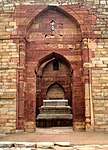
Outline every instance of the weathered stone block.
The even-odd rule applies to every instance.
[[[74,122],[73,127],[74,130],[77,131],[84,130],[85,128],[85,122]]]

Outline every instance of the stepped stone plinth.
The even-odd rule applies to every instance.
[[[68,106],[68,100],[59,100],[55,99],[57,100],[43,100],[43,106]]]
[[[37,126],[41,127],[48,126],[64,126],[62,125],[66,126],[70,124],[72,124],[72,112],[71,114],[72,110],[71,112],[72,108],[68,105],[68,100],[63,100],[65,99],[59,100],[55,99],[57,100],[43,100],[43,106],[40,107],[40,113],[37,117]]]

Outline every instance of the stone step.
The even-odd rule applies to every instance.
[[[40,114],[37,116],[37,120],[42,119],[72,119],[72,114]]]
[[[73,109],[69,106],[41,106],[40,109],[40,114],[71,114],[71,109]]]
[[[43,106],[68,106],[68,100],[60,99],[62,100],[55,99],[57,100],[43,100]]]

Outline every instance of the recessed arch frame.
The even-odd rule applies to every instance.
[[[92,14],[90,15],[89,13],[87,14],[88,11],[88,7],[86,8],[86,5],[84,9],[87,10],[87,12],[85,11],[85,12],[84,16],[83,14],[82,16],[80,11],[80,13],[79,13],[77,9],[74,8],[74,4],[73,7],[69,6],[53,6],[55,7],[59,10],[57,11],[63,12],[65,14],[71,19],[71,17],[74,18],[74,19],[76,22],[80,27],[82,35],[82,38],[88,37],[89,36],[93,38],[96,36],[92,31],[92,29],[90,25],[87,24],[89,23],[85,21],[85,16],[88,17],[90,24],[92,24],[92,25],[96,23],[95,20],[96,16]],[[30,16],[29,17],[25,17],[24,21],[22,18],[23,21],[20,21],[19,25],[18,23],[18,28],[16,29],[18,33],[17,35],[18,37],[21,36],[27,39],[27,33],[29,29],[35,18],[40,16],[41,14],[49,9],[49,7],[53,7],[51,6],[43,5],[39,5],[35,7],[31,6],[30,9],[32,8],[32,12],[31,14],[29,8],[26,12],[26,16]],[[78,4],[79,10],[81,11],[80,8],[80,7]],[[16,18],[17,23],[18,22]],[[21,10],[21,5],[20,8]],[[81,10],[83,11],[83,9]],[[25,23],[26,21],[26,25]],[[24,34],[21,34],[22,33]]]
[[[36,82],[38,77],[38,81],[42,79],[42,74],[43,70],[46,66],[47,64],[51,62],[56,58],[57,59],[67,67],[69,71],[70,85],[71,88],[72,86],[72,76],[73,72],[72,65],[69,60],[62,55],[56,52],[51,52],[53,53],[50,53],[46,55],[40,59],[38,61],[36,64],[34,72],[36,73]],[[64,86],[62,84],[63,80],[62,82],[60,81],[52,81],[48,83],[50,84],[48,85],[46,85],[45,92],[46,93],[49,86],[50,85],[55,83],[56,82],[60,85],[62,85],[64,89]],[[72,91],[70,95],[70,96],[72,100]],[[72,102],[70,102],[71,104],[72,106]],[[42,97],[45,98],[45,97],[46,96]]]

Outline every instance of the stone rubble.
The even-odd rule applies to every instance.
[[[69,142],[0,142],[0,150],[108,150],[108,145],[98,145],[100,144],[96,145],[73,145]]]

